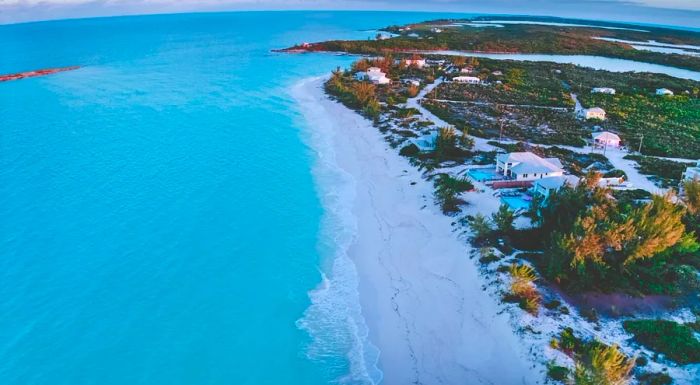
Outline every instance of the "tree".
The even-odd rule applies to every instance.
[[[635,358],[627,358],[619,349],[616,345],[608,346],[599,344],[591,349],[589,356],[577,362],[574,373],[574,385],[625,385],[630,383],[631,372],[634,367],[635,362]]]
[[[368,101],[375,97],[375,87],[373,84],[365,82],[359,82],[353,84],[352,88],[353,94],[357,102],[361,106],[365,106]]]
[[[441,158],[448,154],[451,150],[455,148],[456,144],[456,136],[454,128],[447,126],[449,127],[443,127],[439,129],[435,144],[435,151],[437,155]]]
[[[692,214],[700,214],[700,180],[692,180],[690,181],[684,181],[683,184],[684,195],[683,200],[688,210]]]
[[[491,223],[485,216],[478,212],[469,223],[469,227],[473,234],[474,239],[478,241],[483,240],[489,237],[493,231]]]
[[[683,207],[673,203],[670,195],[664,196],[654,196],[651,201],[643,207],[632,212],[630,218],[634,233],[622,246],[626,256],[624,266],[639,260],[651,257],[673,246],[680,241],[685,232],[685,226],[682,221],[684,213]]]
[[[509,208],[506,204],[502,204],[497,212],[492,215],[492,220],[496,227],[498,231],[504,234],[510,234],[514,229],[513,223],[515,218],[514,213]]]
[[[517,68],[513,68],[506,71],[504,78],[506,84],[513,86],[521,86],[524,82],[525,73],[523,69]]]

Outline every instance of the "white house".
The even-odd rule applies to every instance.
[[[493,71],[492,74],[494,76],[503,76],[503,72],[499,70],[495,71]]]
[[[535,195],[540,195],[547,199],[551,193],[558,190],[567,185],[573,187],[577,185],[579,181],[579,178],[571,175],[564,175],[562,176],[553,176],[535,180],[530,190]]]
[[[431,27],[431,32],[435,33],[439,33],[443,32],[443,30],[439,28],[435,27],[433,27],[432,29]]]
[[[581,109],[579,112],[579,116],[584,119],[588,120],[592,119],[605,120],[606,118],[606,113],[602,108],[596,107],[592,107],[594,108],[585,109]]]
[[[696,166],[692,166],[687,168],[684,175],[684,179],[687,180],[700,180],[700,160],[698,160]]]
[[[673,91],[670,90],[665,88],[660,88],[656,90],[656,95],[661,96],[670,96],[674,95]]]
[[[470,73],[474,72],[474,68],[472,67],[463,67],[465,68],[461,68],[460,71],[462,73]]]
[[[595,146],[606,147],[612,147],[616,148],[620,146],[621,139],[618,135],[611,132],[605,131],[597,132],[592,133],[592,138]]]
[[[604,87],[597,87],[592,89],[592,93],[598,93],[614,95],[616,94],[616,90],[614,88]]]
[[[475,84],[479,84],[481,83],[481,79],[477,77],[469,76],[458,76],[454,78],[453,77],[453,81],[458,83]]]
[[[405,62],[407,66],[412,66],[423,69],[426,65],[426,60],[421,58],[415,58],[411,59],[406,59]]]
[[[406,36],[413,38],[419,38],[420,36],[420,35],[414,32],[410,33]]]
[[[391,81],[381,69],[377,67],[371,67],[366,71],[367,79],[375,84],[379,84],[379,85],[392,83]]]
[[[563,176],[564,172],[560,160],[556,158],[542,158],[531,152],[513,152],[515,153],[501,154],[496,157],[496,172],[507,178],[522,181],[531,181],[548,177],[559,176]]]

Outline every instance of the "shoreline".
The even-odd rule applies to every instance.
[[[332,204],[347,205],[356,225],[356,231],[347,248],[347,256],[357,271],[357,291],[362,312],[359,321],[366,324],[369,350],[375,345],[378,350],[378,365],[384,379],[370,376],[367,383],[400,384],[476,383],[483,384],[534,384],[544,377],[544,368],[529,359],[527,348],[510,324],[508,315],[482,286],[486,284],[469,255],[471,247],[457,237],[452,224],[454,219],[443,215],[433,202],[433,188],[409,162],[390,147],[371,123],[355,112],[328,98],[322,90],[323,78],[303,79],[294,86],[292,93],[298,103],[311,135],[325,135],[339,173],[352,177],[352,192],[339,194]],[[325,159],[330,149],[313,147],[324,142],[313,138],[310,145],[319,157],[320,167],[331,164]],[[351,361],[351,374],[359,365],[367,370],[367,359],[360,363]],[[327,200],[323,199],[324,210],[337,211],[338,207],[326,207]]]

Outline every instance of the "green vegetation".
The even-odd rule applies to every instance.
[[[595,340],[587,341],[577,338],[571,328],[567,328],[562,331],[558,340],[553,340],[549,345],[562,351],[573,358],[576,363],[574,371],[564,381],[576,385],[624,385],[630,383],[631,373],[635,363],[635,359],[626,357],[615,344],[610,346]]]
[[[634,160],[639,165],[638,169],[641,174],[650,175],[653,180],[662,187],[678,187],[683,174],[688,166],[693,165],[689,163],[683,163],[659,158],[636,155],[627,155],[624,159]]]
[[[688,216],[684,206],[673,202],[671,197],[654,196],[648,203],[636,204],[612,199],[607,189],[597,187],[597,175],[590,174],[577,187],[565,187],[549,196],[547,205],[540,208],[535,222],[542,225],[526,237],[543,239],[544,255],[534,260],[547,278],[570,290],[593,290],[614,291],[621,290],[633,293],[677,293],[698,288],[697,269],[700,265],[700,245],[695,234],[687,231]]]
[[[472,183],[466,178],[457,179],[447,174],[439,174],[434,182],[436,190],[435,194],[437,202],[441,206],[442,210],[445,214],[456,214],[460,210],[459,206],[465,203],[459,196],[460,193],[472,190],[474,187]]]
[[[694,330],[689,326],[666,320],[630,320],[623,323],[625,330],[633,334],[636,341],[645,346],[655,351],[662,353],[672,360],[680,364],[700,363],[700,341],[694,335]]]
[[[643,140],[641,149],[643,154],[659,156],[670,156],[686,158],[695,157],[700,153],[700,100],[698,96],[682,95],[659,97],[647,90],[641,90],[635,93],[619,93],[615,95],[611,95],[584,93],[580,99],[583,105],[590,107],[595,106],[603,108],[607,112],[608,121],[605,125],[614,127],[621,133],[624,140],[634,149],[638,149],[643,135]]]
[[[464,51],[563,54],[584,54],[626,59],[672,66],[694,70],[700,69],[700,60],[689,55],[671,54],[637,50],[627,44],[595,39],[600,36],[645,41],[652,38],[656,40],[682,42],[686,44],[699,44],[697,34],[661,28],[646,28],[654,33],[639,34],[628,30],[614,30],[591,27],[575,27],[517,24],[508,24],[500,28],[477,28],[456,26],[455,23],[471,21],[467,19],[440,20],[410,25],[410,31],[396,26],[385,28],[390,32],[400,35],[387,40],[331,41],[289,48],[295,50],[344,52],[373,55],[414,50],[459,50]],[[436,25],[443,31],[439,34],[431,29]],[[422,38],[415,38],[408,35],[416,33]]]
[[[527,265],[523,265],[511,264],[509,271],[511,279],[510,293],[504,297],[506,301],[517,302],[521,308],[532,314],[537,315],[541,301],[541,297],[534,284],[535,280],[537,279],[536,274],[533,268]]]
[[[673,381],[669,375],[665,373],[645,373],[638,376],[639,384],[642,385],[671,385]]]

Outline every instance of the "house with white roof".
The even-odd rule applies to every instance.
[[[591,92],[594,93],[600,93],[604,94],[615,95],[616,94],[616,90],[614,88],[606,87],[595,87],[597,88],[593,88]]]
[[[377,67],[370,67],[366,72],[367,79],[373,83],[381,85],[383,84],[387,84],[391,83],[391,81],[381,69]]]
[[[479,84],[481,83],[481,79],[477,77],[469,76],[458,76],[452,79],[453,81],[458,83],[473,84]]]
[[[426,60],[421,58],[413,58],[409,59],[406,59],[405,62],[407,66],[413,66],[420,69],[424,68],[426,65]]]
[[[432,29],[431,27],[431,32],[435,33],[439,33],[443,32],[443,30],[439,28],[435,27],[433,27]]]
[[[564,172],[562,164],[560,160],[556,158],[542,158],[535,154],[530,152],[512,152],[514,153],[501,154],[496,157],[496,172],[504,176],[505,178],[520,181],[531,181],[548,177],[559,176],[563,176]]]
[[[597,132],[592,133],[592,137],[594,145],[600,147],[611,147],[618,148],[621,142],[621,138],[616,134],[611,132],[605,131]]]
[[[604,120],[606,119],[606,113],[602,108],[596,107],[592,107],[594,108],[582,109],[579,112],[579,116],[584,119],[587,120],[593,119]]]
[[[698,160],[695,166],[687,167],[684,175],[684,179],[689,181],[696,180],[700,180],[700,160]]]
[[[579,181],[579,178],[571,175],[564,175],[562,176],[553,176],[535,180],[530,190],[533,195],[540,195],[547,199],[551,193],[557,191],[566,185],[573,187],[577,185]]]
[[[670,96],[674,95],[673,91],[670,90],[666,88],[660,88],[656,90],[656,95],[661,96]]]

